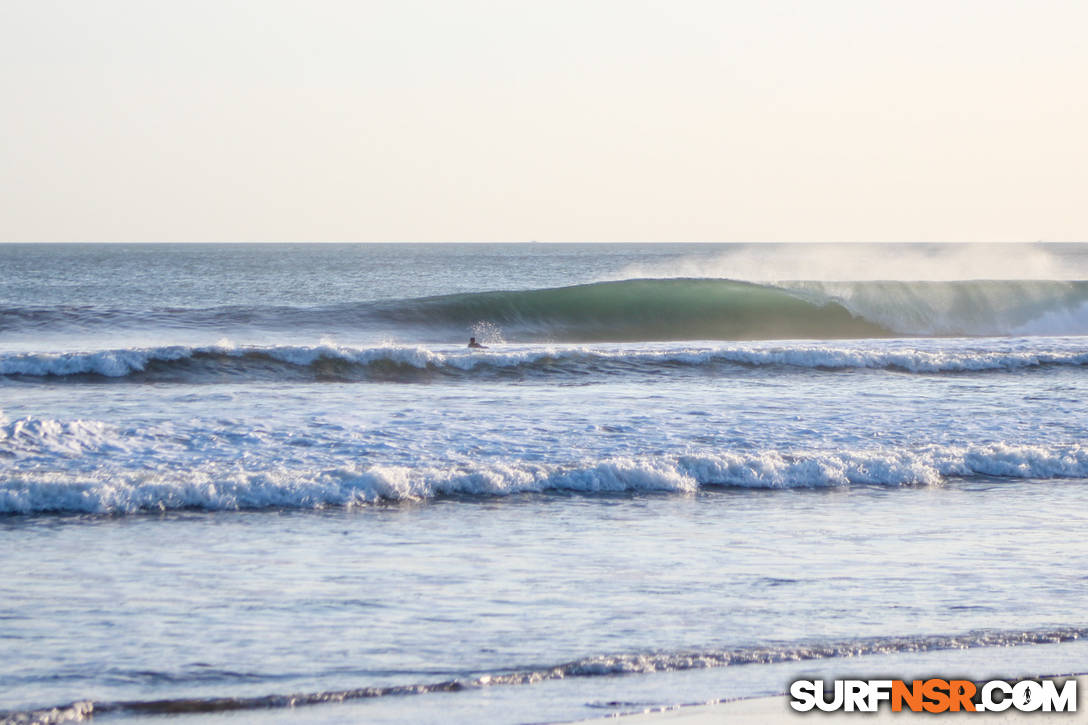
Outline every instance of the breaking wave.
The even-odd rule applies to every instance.
[[[784,345],[740,344],[727,346],[643,347],[548,347],[515,349],[508,346],[482,351],[428,349],[424,347],[270,346],[170,346],[63,353],[0,353],[0,377],[64,380],[76,382],[122,380],[133,382],[184,383],[236,382],[249,380],[426,382],[430,380],[489,377],[602,376],[660,372],[687,368],[774,367],[828,370],[872,369],[928,374],[1013,371],[1043,367],[1088,365],[1088,349],[1068,341],[1029,347],[1000,343],[931,349],[906,342],[875,346],[796,342]]]
[[[482,464],[342,466],[304,469],[275,465],[248,469],[236,464],[196,463],[181,471],[177,467],[126,469],[108,463],[116,453],[155,443],[148,432],[120,431],[101,423],[79,421],[68,423],[22,419],[0,426],[0,459],[41,461],[43,455],[78,455],[93,464],[86,470],[53,470],[45,464],[7,471],[0,483],[0,513],[21,515],[51,513],[121,514],[183,510],[319,509],[459,497],[498,497],[536,493],[594,494],[665,493],[692,494],[703,488],[726,487],[761,489],[823,488],[859,485],[880,486],[940,485],[953,478],[1088,479],[1088,446],[973,445],[820,452],[758,451],[608,458],[563,464],[504,459]],[[104,452],[103,463],[94,464],[90,454]]]
[[[497,671],[434,682],[311,692],[249,696],[191,697],[153,700],[103,701],[86,700],[36,710],[0,712],[0,725],[39,725],[86,720],[98,715],[176,715],[180,714],[263,710],[345,702],[352,700],[445,693],[499,686],[516,686],[572,678],[604,677],[855,657],[996,647],[1054,644],[1077,641],[1088,635],[1088,627],[1064,627],[1051,629],[998,631],[982,630],[955,635],[932,635],[868,638],[845,641],[667,652],[626,653],[589,657],[550,666]]]
[[[459,340],[477,324],[492,325],[511,342],[623,342],[688,340],[841,339],[913,335],[960,336],[1088,334],[1088,281],[983,280],[944,282],[788,282],[760,284],[720,279],[636,279],[557,288],[469,293],[312,307],[269,306],[204,308],[114,309],[90,306],[0,308],[0,331],[46,332],[79,330],[182,329],[375,330],[409,340]]]

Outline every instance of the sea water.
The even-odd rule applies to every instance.
[[[1088,245],[145,245],[0,245],[0,718],[12,721],[90,716],[131,721],[188,711],[195,722],[291,719],[437,722],[547,722],[782,691],[793,677],[812,674],[1017,676],[1088,670],[1084,525],[1088,512]],[[489,346],[469,351],[469,335]]]

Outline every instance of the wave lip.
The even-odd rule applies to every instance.
[[[116,701],[81,701],[45,709],[0,713],[0,725],[46,724],[89,719],[98,713],[158,715],[261,710],[343,702],[358,699],[451,692],[489,687],[526,685],[553,680],[652,673],[888,654],[1061,643],[1080,640],[1088,635],[1088,627],[1066,627],[1052,629],[1017,631],[980,630],[958,635],[933,635],[869,638],[828,643],[791,644],[670,652],[629,653],[589,657],[542,668],[498,671],[468,678],[429,683],[357,688],[344,690],[253,696]]]
[[[495,497],[554,492],[588,495],[643,493],[691,494],[707,486],[764,489],[940,485],[951,478],[1088,479],[1088,447],[1007,445],[941,446],[907,449],[814,452],[724,452],[655,457],[619,457],[562,464],[505,459],[470,465],[358,465],[351,462],[331,468],[294,469],[271,463],[254,469],[214,463],[194,464],[187,469],[123,470],[110,463],[113,452],[129,445],[148,445],[121,432],[90,428],[99,437],[87,436],[88,424],[82,424],[67,450],[57,439],[58,425],[42,425],[40,441],[28,440],[25,432],[33,428],[25,419],[0,427],[0,458],[29,461],[24,471],[13,465],[0,484],[0,514],[25,515],[58,513],[123,514],[184,510],[318,509],[463,497]],[[92,453],[105,452],[100,465],[83,471],[50,470],[49,459],[74,452],[92,462]]]
[[[740,366],[835,370],[869,369],[931,374],[1021,370],[1049,366],[1088,366],[1088,350],[1069,343],[1023,349],[1013,345],[951,347],[932,349],[904,344],[876,346],[794,342],[787,344],[741,344],[710,347],[647,348],[633,347],[500,347],[485,351],[441,350],[407,346],[347,347],[334,345],[245,347],[223,346],[171,346],[60,353],[0,353],[0,377],[78,381],[113,380],[192,383],[253,380],[318,381],[380,381],[407,382],[480,376],[616,375],[659,372],[666,369]]]

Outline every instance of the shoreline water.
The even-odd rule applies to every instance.
[[[606,717],[572,721],[589,725],[604,725],[609,722],[618,725],[717,725],[734,722],[756,722],[773,725],[814,720],[821,723],[892,722],[909,721],[913,718],[925,718],[927,722],[935,715],[930,713],[908,711],[892,712],[886,704],[875,713],[849,712],[798,712],[789,705],[790,697],[784,693],[776,696],[743,698],[707,703],[695,703],[640,712],[620,713]],[[1088,694],[1088,677],[1084,674],[1066,674],[1017,679],[1077,679],[1078,708],[1073,712],[1061,712],[1019,711],[1011,708],[1002,712],[945,712],[940,714],[940,722],[959,721],[983,724],[996,723],[1069,722],[1076,720],[1083,721],[1085,709],[1081,698]]]

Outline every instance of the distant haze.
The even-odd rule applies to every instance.
[[[267,0],[152,2],[144,0],[0,0],[0,241],[515,241],[1088,241],[1088,42],[1088,4],[1080,0],[853,0],[738,2],[707,0],[475,0],[362,2]]]

